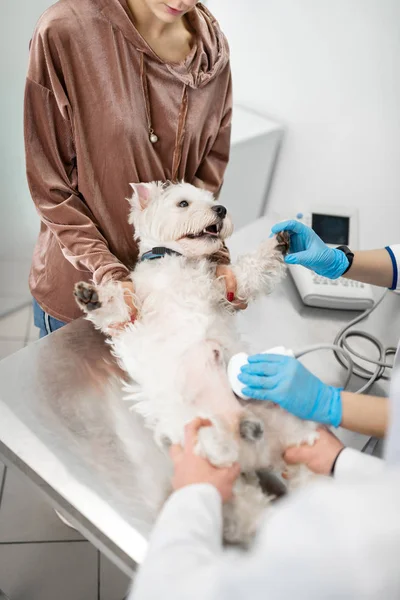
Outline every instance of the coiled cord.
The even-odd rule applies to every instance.
[[[378,338],[369,333],[359,330],[353,330],[352,327],[358,323],[366,319],[381,303],[389,290],[386,290],[379,299],[372,307],[366,310],[341,328],[335,338],[333,344],[318,344],[310,346],[295,352],[295,357],[299,358],[309,353],[325,349],[333,350],[336,360],[348,371],[347,376],[343,387],[346,389],[353,375],[355,375],[363,379],[367,380],[365,384],[355,392],[359,394],[367,392],[375,382],[381,379],[390,379],[385,370],[392,368],[393,363],[387,361],[388,357],[396,353],[396,347],[385,347]],[[347,341],[352,337],[357,337],[367,340],[373,344],[377,350],[379,355],[379,359],[374,359],[359,352],[353,349]],[[374,369],[369,369],[358,362],[354,359],[360,359],[374,366]]]

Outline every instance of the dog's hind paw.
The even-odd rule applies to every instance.
[[[84,312],[90,312],[97,309],[101,307],[101,303],[99,299],[98,293],[94,285],[84,282],[80,282],[75,285],[74,291],[74,295],[76,299],[77,303]]]
[[[245,440],[250,442],[254,442],[262,438],[264,433],[264,428],[263,424],[259,419],[255,419],[245,418],[240,423],[239,427],[239,431],[241,438]]]

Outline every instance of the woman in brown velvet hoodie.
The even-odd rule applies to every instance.
[[[42,14],[32,39],[25,95],[25,134],[27,173],[31,194],[41,218],[41,225],[30,274],[30,287],[35,300],[35,322],[43,335],[81,315],[72,295],[75,282],[93,280],[97,284],[113,279],[123,281],[137,260],[137,251],[128,217],[129,182],[146,182],[154,180],[183,180],[219,193],[229,155],[232,103],[228,44],[216,21],[206,8],[192,0],[61,0]]]

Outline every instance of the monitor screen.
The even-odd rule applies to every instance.
[[[314,213],[312,215],[312,228],[323,241],[328,244],[341,245],[349,245],[349,236],[350,218],[342,216],[318,214]]]

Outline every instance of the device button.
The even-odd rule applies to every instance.
[[[313,283],[317,285],[328,285],[330,282],[330,280],[324,277],[323,277],[316,274],[313,277]]]

